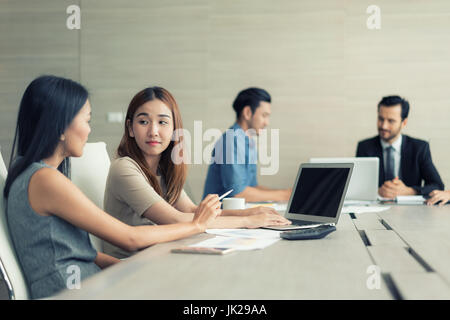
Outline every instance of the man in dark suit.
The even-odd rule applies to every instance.
[[[444,185],[439,174],[432,161],[429,144],[425,141],[417,139],[401,134],[401,130],[406,126],[408,118],[409,109],[409,105],[408,101],[398,96],[386,96],[378,103],[378,117],[377,124],[379,136],[358,142],[356,157],[379,157],[380,161],[379,174],[379,195],[386,198],[394,198],[399,195],[427,195],[434,190],[444,190]]]

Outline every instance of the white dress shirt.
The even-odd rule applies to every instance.
[[[400,179],[402,178],[399,175],[400,167],[401,155],[402,135],[400,134],[398,138],[392,143],[394,159],[395,164],[394,167],[394,175]],[[386,168],[387,156],[386,148],[387,148],[391,145],[380,138],[381,146],[382,146],[383,154],[384,168]]]

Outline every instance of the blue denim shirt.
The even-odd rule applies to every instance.
[[[231,197],[240,193],[248,186],[257,186],[257,154],[256,143],[251,137],[247,136],[241,127],[235,122],[221,137],[217,142],[212,152],[212,156],[211,163],[209,167],[205,184],[203,198],[212,193],[220,195],[232,189],[234,191],[228,196]]]

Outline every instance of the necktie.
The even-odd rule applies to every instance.
[[[395,178],[394,170],[395,166],[394,155],[394,148],[391,146],[390,146],[385,149],[386,151],[386,163],[385,176],[385,180],[391,180]]]

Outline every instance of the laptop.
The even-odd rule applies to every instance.
[[[327,224],[333,225],[337,224],[354,165],[353,163],[302,163],[299,169],[284,217],[292,222],[292,225],[280,226],[267,226],[262,228],[276,230],[290,230],[314,227]]]
[[[379,166],[379,157],[359,157],[337,158],[311,158],[309,163],[354,163],[353,171],[345,198],[344,205],[353,203],[364,202],[376,202],[378,194]]]

